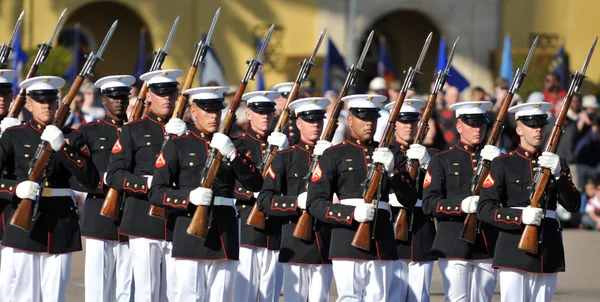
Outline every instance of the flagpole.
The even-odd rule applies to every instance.
[[[347,44],[346,50],[346,54],[347,62],[355,62],[356,52],[356,48],[357,46],[354,39],[355,35],[355,23],[357,12],[358,0],[350,0],[349,5],[347,19],[347,27],[346,46]]]

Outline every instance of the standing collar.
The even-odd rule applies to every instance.
[[[106,113],[103,119],[105,122],[111,125],[113,125],[117,127],[121,127],[124,124],[125,120],[126,119],[122,119],[115,117],[117,116],[112,115],[107,112]]]
[[[188,129],[188,131],[191,131],[195,136],[200,137],[209,141],[213,139],[212,138],[213,134],[209,133],[199,129],[195,124],[192,124]]]
[[[480,150],[481,149],[481,145],[472,145],[465,143],[461,140],[459,140],[455,146],[457,148],[463,151],[468,152],[476,152]]]
[[[369,141],[362,140],[353,135],[351,135],[351,136],[348,140],[350,143],[361,146],[372,146],[374,142],[373,140],[369,140]]]
[[[523,146],[519,144],[515,151],[520,155],[530,160],[538,157],[541,155],[541,151],[540,149],[536,150],[530,150],[523,147]]]
[[[154,121],[162,124],[166,124],[167,123],[169,118],[165,116],[161,115],[158,114],[151,109],[149,113],[148,114],[148,118]]]
[[[48,124],[43,123],[40,121],[34,118],[32,118],[32,119],[30,122],[30,126],[35,130],[40,132],[44,130],[47,125]]]
[[[301,138],[297,145],[304,149],[309,150],[307,151],[312,152],[315,146],[315,143],[310,142],[305,140]]]
[[[263,135],[256,132],[250,127],[250,129],[248,131],[248,135],[260,141],[266,141],[267,139],[267,135]]]

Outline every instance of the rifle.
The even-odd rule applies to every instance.
[[[597,35],[592,44],[585,61],[581,73],[577,70],[572,76],[572,80],[567,94],[565,98],[559,114],[553,127],[544,152],[555,152],[563,132],[562,129],[573,95],[578,94],[583,81],[586,77],[586,73],[588,65],[595,48],[598,39]],[[540,207],[540,202],[544,197],[544,193],[550,179],[551,169],[538,167],[533,182],[530,188],[531,191],[530,198],[531,207],[537,208]],[[539,227],[536,225],[526,225],[519,242],[518,248],[532,254],[537,254],[539,241]]]
[[[348,73],[344,83],[337,97],[335,106],[327,121],[326,127],[322,133],[320,139],[330,141],[332,140],[338,125],[338,119],[344,104],[342,98],[346,96],[350,88],[355,86],[359,73],[365,71],[361,68],[371,44],[374,35],[374,31],[371,31],[360,56],[356,64],[351,66],[348,70]],[[293,235],[295,237],[307,241],[312,238],[313,219],[307,210],[303,210],[294,230]],[[305,183],[305,190],[308,191],[308,189],[312,175],[317,166],[320,156],[313,153],[311,156],[311,162],[307,173],[304,177]]]
[[[155,55],[154,60],[150,68],[149,72],[157,70],[160,70],[165,59],[168,54],[172,39],[177,28],[179,20],[179,16],[178,15],[173,24],[163,49],[159,49],[154,53]],[[138,119],[143,116],[147,116],[147,114],[143,115],[144,106],[148,107],[150,106],[146,106],[145,100],[148,89],[147,81],[144,82],[138,94],[137,100],[133,107],[128,122]]]
[[[442,90],[446,82],[446,79],[449,75],[450,68],[459,38],[457,38],[448,57],[447,64],[444,70],[438,70],[433,90],[428,100],[428,102],[421,119],[419,123],[418,129],[414,140],[414,144],[422,144],[426,136],[429,129],[429,121],[430,117],[433,112],[435,104],[439,91]],[[406,241],[408,240],[409,227],[408,218],[408,210],[404,208],[400,208],[395,224],[395,237],[397,240]],[[417,174],[419,171],[420,165],[418,160],[414,159],[409,162],[408,171],[410,176],[413,180],[417,179]]]
[[[531,46],[522,70],[518,69],[515,74],[511,85],[503,101],[502,105],[491,133],[486,144],[489,145],[496,145],[504,126],[504,121],[513,98],[515,91],[519,90],[527,74],[527,70],[538,41],[538,37],[536,37]],[[491,162],[480,157],[476,171],[471,181],[471,187],[472,195],[476,197],[479,193],[488,174]],[[475,244],[476,240],[478,225],[476,214],[469,214],[466,215],[461,231],[458,238],[471,244]]]
[[[287,123],[289,118],[290,112],[289,106],[296,97],[299,90],[303,82],[306,81],[308,75],[311,69],[314,65],[314,59],[319,49],[326,32],[326,27],[321,33],[311,56],[308,61],[305,59],[299,63],[301,67],[296,79],[289,94],[279,119],[275,127],[274,131],[281,132]],[[261,212],[258,209],[257,203],[255,203],[252,208],[247,219],[246,224],[262,230],[265,230],[265,215]],[[262,162],[259,167],[259,170],[262,171],[263,177],[266,177],[266,173],[267,169],[271,164],[275,157],[278,147],[269,144]]]
[[[97,53],[91,52],[87,57],[85,64],[69,90],[68,94],[64,97],[58,110],[53,124],[60,129],[64,126],[66,120],[70,112],[70,106],[85,78],[89,74],[91,74],[97,63],[102,59],[102,55],[118,24],[116,20],[110,28]],[[40,198],[39,193],[35,201],[28,199],[21,200],[10,221],[10,224],[27,232],[30,230],[38,216],[37,210],[39,205]],[[28,180],[40,183],[40,192],[42,188],[43,176],[47,165],[51,158],[53,151],[49,143],[42,140],[39,144],[35,155],[30,164]]]
[[[220,133],[229,135],[236,118],[236,112],[249,80],[254,80],[254,77],[259,67],[262,63],[263,56],[267,47],[274,29],[274,23],[270,28],[264,40],[262,47],[259,52],[256,59],[252,58],[246,62],[248,65],[245,75],[239,84],[235,95],[229,107],[228,112],[222,125]],[[195,211],[191,221],[187,229],[187,234],[195,236],[200,238],[205,239],[208,233],[208,230],[212,222],[212,210],[210,219],[208,219],[209,213],[209,207],[205,206],[198,206]],[[201,173],[201,187],[206,188],[211,188],[219,170],[222,160],[222,154],[219,153],[218,150],[213,148]]]
[[[412,89],[413,82],[417,75],[420,74],[420,69],[426,53],[430,44],[432,37],[432,33],[430,33],[427,38],[423,47],[415,68],[409,67],[408,71],[399,95],[392,109],[381,140],[377,148],[387,148],[394,135],[395,129],[395,124],[407,93],[408,89]],[[377,205],[380,193],[380,188],[383,176],[383,165],[380,163],[369,166],[367,177],[362,185],[364,198],[365,203],[372,203]],[[362,222],[359,226],[352,241],[354,247],[369,251],[371,247],[371,239],[375,237],[371,235],[371,224],[368,222]],[[376,216],[373,222],[376,223]]]
[[[7,64],[8,58],[11,51],[13,50],[14,42],[21,26],[25,11],[23,11],[20,15],[17,20],[10,39],[8,45],[4,43],[0,46],[0,64]]]
[[[220,13],[220,8],[218,8],[214,17],[207,36],[204,42],[201,40],[196,46],[196,52],[189,70],[187,74],[186,79],[181,89],[181,93],[176,101],[173,113],[171,118],[177,118],[182,119],[184,114],[188,98],[189,97],[182,92],[192,87],[191,86],[193,81],[199,64],[204,63],[204,59],[208,50],[210,47],[210,41]],[[150,205],[148,215],[154,217],[166,220],[167,216],[166,209],[160,206]],[[163,142],[161,150],[165,147],[166,143],[177,135],[170,134],[172,135],[166,134]]]
[[[56,26],[50,39],[47,44],[45,41],[38,45],[39,49],[35,58],[25,78],[28,79],[35,76],[37,72],[38,66],[42,63],[44,63],[52,47],[52,44],[57,36],[62,25],[64,21],[67,8],[65,8],[60,16]],[[8,117],[16,118],[19,114],[26,101],[26,89],[22,88],[10,106],[9,109]]]
[[[116,189],[110,188],[109,189],[100,210],[100,215],[116,220],[118,219],[120,209],[118,205],[119,193]],[[173,37],[179,21],[179,15],[175,20],[163,49],[159,49],[155,52],[155,56],[149,72],[161,69],[163,63],[168,53],[171,43]],[[136,101],[129,117],[128,122],[131,122],[142,117],[142,109],[144,108],[145,100],[148,89],[147,81],[144,82],[140,90]]]

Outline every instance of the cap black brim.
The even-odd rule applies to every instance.
[[[111,98],[115,98],[128,97],[130,93],[130,87],[114,87],[106,89],[105,89],[101,91],[101,94],[107,97]]]
[[[172,82],[174,83],[161,83],[153,84],[148,86],[151,92],[157,94],[167,94],[174,93],[178,92],[177,82]]]
[[[481,114],[465,114],[460,116],[460,119],[466,124],[473,126],[477,126],[482,125],[490,123],[489,122],[487,115]]]
[[[354,116],[359,118],[360,119],[376,119],[380,117],[379,109],[377,108],[350,108],[349,110],[353,115]]]
[[[275,104],[275,103],[260,102],[258,103],[250,103],[247,107],[253,111],[253,112],[262,114],[271,113],[276,111]]]
[[[323,120],[326,116],[326,111],[324,110],[313,110],[309,111],[299,112],[297,115],[298,118],[300,118],[305,121],[311,122]]]
[[[28,96],[34,100],[37,101],[54,101],[58,99],[58,90],[53,89],[51,90],[40,90],[28,91]]]
[[[419,118],[420,114],[415,112],[406,112],[404,113],[400,112],[397,120],[400,122],[406,123],[410,123],[414,122],[419,121]]]
[[[196,106],[201,109],[205,111],[216,111],[221,110],[226,108],[225,104],[223,103],[223,99],[219,99],[215,100],[216,99],[208,100],[196,100],[194,99],[193,101]]]
[[[7,94],[12,92],[12,83],[4,83],[0,84],[0,94]]]
[[[522,116],[516,119],[521,122],[525,125],[529,127],[545,126],[549,124],[548,120],[547,119],[547,115],[535,115],[531,116]]]

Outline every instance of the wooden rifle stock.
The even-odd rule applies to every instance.
[[[500,137],[508,110],[511,105],[514,94],[512,92],[508,92],[504,99],[491,133],[485,145],[496,145]],[[477,235],[478,221],[475,213],[468,213],[465,218],[462,229],[459,235],[459,238],[471,244],[475,244]],[[476,180],[472,186],[471,190],[473,196],[478,196],[485,180],[487,177],[491,163],[489,160],[480,159],[476,173]]]
[[[383,166],[380,162],[372,165],[367,175],[367,178],[364,184],[366,189],[364,195],[363,194],[365,203],[371,203],[375,205],[375,211],[377,211],[379,199],[379,189],[383,176]],[[400,93],[392,109],[380,142],[377,148],[387,148],[394,135],[395,129],[395,124],[406,96],[406,89],[403,89]],[[371,248],[371,222],[361,222],[353,238],[352,243],[354,247],[369,251]],[[415,70],[411,67],[408,72],[406,82],[412,82],[411,75],[414,77]]]
[[[429,127],[428,123],[434,108],[438,93],[435,90],[429,97],[426,108],[419,123],[419,125],[414,142],[416,144],[422,144],[426,136]],[[400,208],[395,224],[395,239],[402,241],[408,241],[409,235],[409,216],[408,209],[404,208]],[[411,160],[409,163],[409,167],[408,171],[410,176],[414,181],[420,168],[420,164],[418,160]]]
[[[205,239],[208,233],[209,221],[208,217],[209,211],[209,207],[205,206],[197,206],[191,221],[187,229],[187,234],[195,236],[200,238]],[[236,118],[235,114],[243,95],[247,85],[247,81],[242,81],[239,85],[224,121],[220,133],[227,135],[229,134]],[[205,168],[207,172],[203,177],[201,187],[210,189],[220,167],[222,160],[222,155],[215,149],[211,150],[209,159]]]
[[[29,199],[22,199],[10,220],[10,224],[18,228],[27,232],[31,230],[33,220],[35,219],[34,208],[34,201]],[[39,182],[50,159],[53,151],[51,145],[47,142],[42,140],[38,146],[38,149],[34,158],[35,164],[30,168],[28,180],[40,183]],[[60,129],[64,126],[65,121],[70,112],[70,106],[85,77],[77,76],[68,93],[63,100],[58,110],[55,120],[53,124]]]
[[[185,109],[187,104],[188,98],[183,92],[191,87],[193,81],[198,67],[192,65],[189,70],[185,81],[182,87],[181,92],[176,102],[171,118],[177,118],[182,119],[185,112]],[[154,205],[150,205],[148,215],[160,219],[167,220],[167,212],[165,208],[158,206]],[[171,139],[176,135],[172,135],[167,136],[163,144],[163,148],[167,141]]]
[[[301,84],[302,83],[294,82],[283,109],[280,117],[275,127],[274,131],[281,132],[287,123],[289,118],[290,112],[289,107],[291,103],[295,98],[300,88]],[[255,202],[247,219],[246,222],[247,225],[263,230],[265,229],[265,217],[264,213],[259,210],[256,202]],[[278,147],[273,145],[269,145],[269,148],[266,153],[261,167],[262,171],[263,178],[265,178],[269,167],[274,159],[277,151]]]
[[[341,99],[348,94],[348,87],[344,86],[340,91],[337,97],[337,100],[331,115],[328,120],[325,130],[322,133],[320,139],[330,141],[333,139],[338,123],[338,118],[345,103]],[[309,241],[312,237],[313,217],[309,214],[307,210],[303,210],[302,213],[297,222],[293,232],[293,236],[299,239]],[[308,185],[310,181],[310,177],[315,168],[319,158],[313,154],[313,158],[311,160],[311,164],[309,168],[309,172],[305,178],[306,184],[306,191],[308,191]]]

